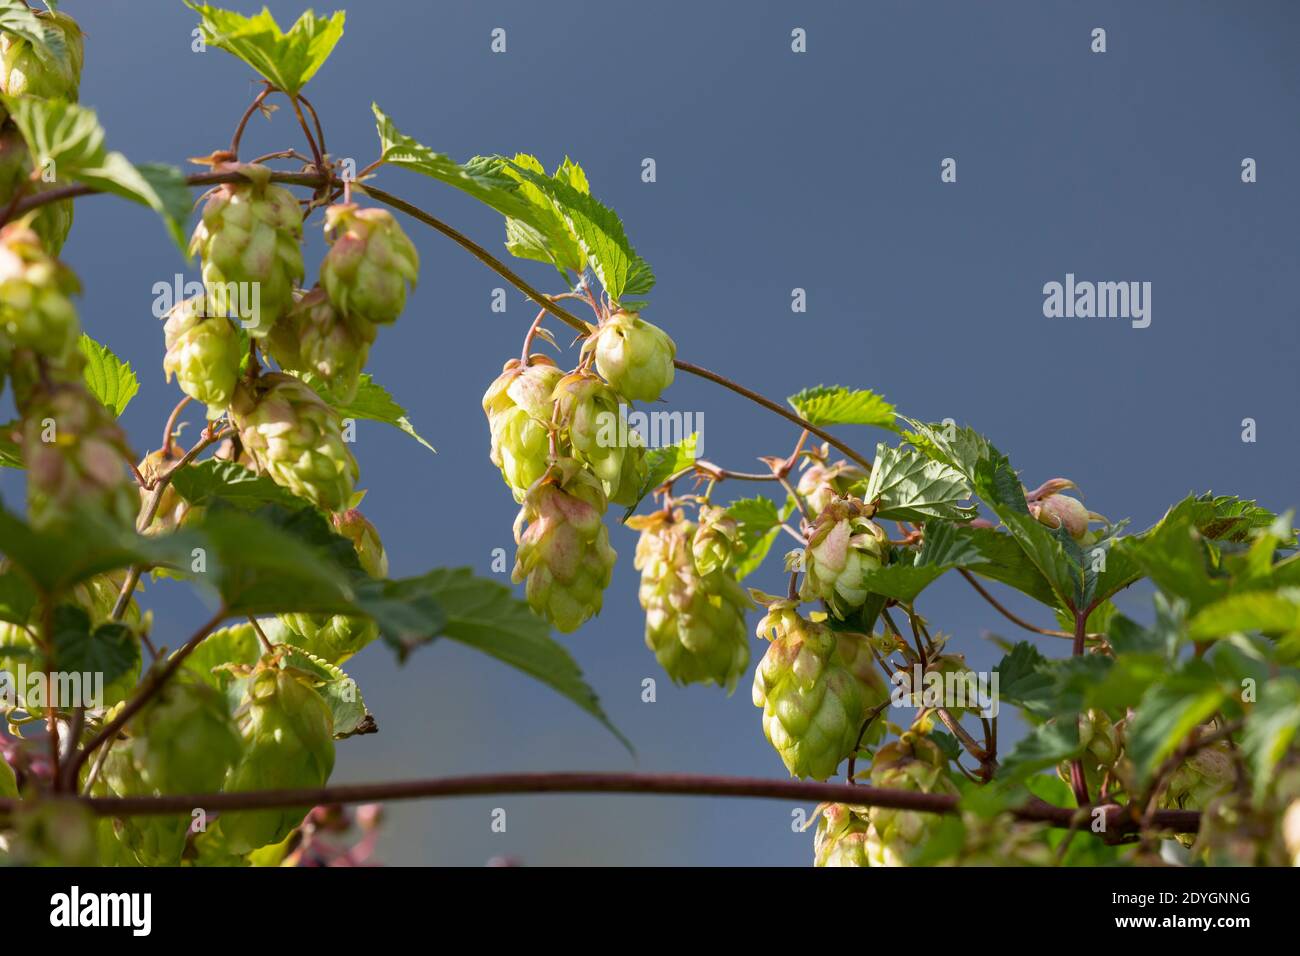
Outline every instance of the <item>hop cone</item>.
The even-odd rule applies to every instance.
[[[626,476],[628,459],[639,452],[643,459],[643,441],[637,432],[628,428],[620,415],[621,401],[617,393],[598,377],[588,372],[578,371],[563,377],[555,387],[554,398],[575,456],[589,467],[601,480],[608,495],[618,494],[628,477],[634,477],[636,468],[633,463],[633,476]]]
[[[320,280],[331,302],[342,312],[352,317],[377,324],[394,322],[404,309],[408,284],[413,287],[418,280],[419,258],[415,248],[389,211],[377,208],[361,208],[354,204],[335,204],[326,209],[325,234],[331,245],[321,265]]]
[[[0,203],[7,204],[12,200],[17,190],[31,183],[32,165],[28,148],[18,129],[6,125],[0,132]],[[74,210],[73,200],[66,199],[44,204],[34,211],[30,224],[49,254],[57,255],[64,243],[72,225]],[[57,188],[57,184],[40,180],[34,184],[37,193]]]
[[[1026,866],[1049,866],[1055,864],[1055,853],[1049,840],[1050,829],[1040,824],[1029,824],[1018,821],[1009,814],[1000,814],[992,818],[982,818],[972,813],[962,814],[965,833],[963,848],[952,858],[945,861],[945,865],[989,867]]]
[[[800,594],[804,600],[825,599],[833,614],[842,619],[865,602],[868,593],[867,576],[888,561],[888,543],[884,532],[870,519],[868,510],[859,499],[833,499],[818,516],[811,531],[806,550],[806,571]]]
[[[710,505],[702,505],[699,511],[699,524],[693,537],[692,548],[695,565],[700,574],[707,575],[730,567],[739,549],[740,535],[738,523],[728,514],[726,509]]]
[[[1204,810],[1216,798],[1227,793],[1232,787],[1235,776],[1235,765],[1231,747],[1227,741],[1220,741],[1199,749],[1187,757],[1171,774],[1159,799],[1161,807],[1168,809]],[[1193,841],[1190,835],[1180,834],[1179,840],[1189,847]],[[1213,731],[1213,726],[1202,728],[1205,733]]]
[[[946,761],[938,746],[923,736],[908,731],[899,739],[883,746],[875,753],[870,774],[871,784],[876,787],[908,790],[926,793],[957,793],[957,789],[947,774]],[[868,855],[873,866],[906,866],[912,854],[928,840],[938,822],[937,815],[905,810],[873,808],[867,843]]]
[[[211,192],[190,242],[190,254],[199,254],[202,259],[202,277],[213,313],[236,317],[251,337],[266,337],[276,322],[293,304],[293,287],[304,276],[301,251],[302,219],[297,200],[290,191],[269,183],[270,170],[260,165],[235,165],[225,169],[241,172],[255,181],[223,184]]]
[[[627,525],[642,532],[636,550],[635,567],[642,572],[639,597],[646,614],[646,642],[665,671],[677,683],[709,682],[725,688],[729,694],[748,664],[750,654],[743,615],[753,605],[748,596],[731,576],[719,570],[702,576],[695,567],[691,551],[694,524],[683,520],[680,513],[666,514],[662,511],[629,519]]]
[[[818,807],[818,822],[814,837],[814,866],[819,867],[865,867],[870,865],[866,847],[869,828],[869,809],[865,807],[828,803]]]
[[[584,348],[594,348],[597,370],[619,394],[630,400],[653,402],[673,382],[676,347],[672,339],[658,327],[641,319],[637,313],[618,312],[602,322],[599,331]]]
[[[174,374],[182,391],[191,398],[207,405],[209,419],[216,419],[228,408],[234,393],[242,358],[241,340],[230,320],[220,315],[208,316],[205,297],[199,296],[181,302],[171,310],[164,327],[166,351],[163,366],[168,382]]]
[[[124,468],[124,460],[133,460],[124,435],[109,412],[80,385],[56,386],[34,398],[23,423],[23,455],[28,467],[27,489],[29,518],[37,527],[49,527],[75,506],[93,508],[128,527],[135,522],[138,498]]]
[[[58,34],[62,41],[63,55],[53,59],[41,56],[28,40],[6,29],[0,35],[0,92],[11,97],[26,95],[46,99],[62,99],[71,102],[77,102],[84,55],[83,34],[74,19],[66,14],[43,12],[38,14],[43,27]]]
[[[833,499],[849,495],[856,485],[867,477],[861,469],[843,460],[828,465],[823,461],[814,459],[813,463],[806,468],[801,475],[796,490],[807,506],[814,519]]]
[[[525,367],[516,359],[511,359],[484,394],[482,404],[489,423],[492,440],[491,459],[500,469],[517,502],[522,502],[527,491],[547,470],[550,450],[549,429],[553,409],[552,394],[563,375],[548,358],[534,354]]]
[[[572,459],[556,461],[545,477],[528,491],[514,526],[518,554],[511,578],[516,584],[525,581],[528,604],[563,632],[572,632],[601,609],[604,590],[610,581],[616,556],[608,541],[608,532],[602,520],[607,501],[599,480]]]
[[[824,780],[835,774],[840,763],[853,752],[865,718],[873,708],[887,699],[883,681],[871,668],[871,657],[862,635],[834,631],[824,624],[811,622],[799,616],[792,601],[772,601],[768,614],[758,624],[758,635],[772,641],[753,678],[753,704],[763,708],[763,728],[769,742],[777,750],[792,776]]]
[[[612,487],[604,485],[611,503],[630,508],[635,506],[641,499],[643,486],[649,477],[649,468],[644,441],[636,431],[628,431],[628,445],[624,452],[622,464],[617,484]]]
[[[329,706],[313,688],[294,673],[264,660],[253,674],[239,720],[244,755],[228,776],[224,790],[233,792],[324,786],[334,766],[333,720]],[[301,822],[309,807],[226,813],[221,817],[221,829],[232,851],[241,854],[280,841]]]
[[[76,277],[65,267],[46,252],[37,233],[22,219],[0,228],[0,331],[8,338],[10,346],[17,349],[26,348],[55,363],[67,363],[76,352],[80,329],[75,308],[68,296],[81,290]]]
[[[127,726],[128,739],[115,743],[102,770],[109,790],[119,796],[203,793],[220,789],[231,767],[240,759],[241,741],[224,695],[206,683],[187,675],[177,675]],[[189,823],[189,818],[124,818],[116,834],[146,865],[178,865]]]
[[[272,373],[261,376],[251,392],[240,389],[230,410],[244,447],[261,469],[280,485],[328,511],[339,511],[348,505],[358,473],[357,464],[343,440],[341,422],[337,413],[322,401],[309,386],[287,374]]]
[[[335,665],[342,663],[376,638],[379,632],[378,625],[371,619],[357,616],[293,613],[281,615],[281,621],[298,636],[290,642]],[[388,576],[388,560],[376,529],[357,509],[331,514],[335,530],[352,543],[362,568],[371,578],[382,579]]]
[[[283,369],[310,373],[318,377],[330,392],[343,402],[349,402],[356,396],[360,375],[377,332],[374,324],[349,318],[336,309],[319,286],[301,297],[283,319],[276,323],[266,341],[269,352]]]

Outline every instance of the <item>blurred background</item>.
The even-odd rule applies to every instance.
[[[1242,494],[1278,510],[1297,504],[1297,200],[1300,8],[1285,2],[957,2],[683,3],[369,0],[350,4],[345,38],[307,91],[322,115],[330,151],[365,166],[377,155],[372,99],[410,136],[461,161],[477,153],[534,152],[550,169],[568,154],[584,164],[595,194],[616,209],[659,280],[646,316],[674,336],[681,355],[779,399],[820,382],[874,388],[911,416],[973,424],[1007,452],[1029,487],[1056,475],[1077,480],[1091,509],[1145,527],[1192,490]],[[377,718],[381,733],[340,743],[335,782],[521,770],[687,771],[784,777],[744,682],[730,699],[714,687],[673,688],[644,646],[630,529],[610,527],[620,558],[602,616],[565,641],[637,756],[568,701],[501,664],[447,641],[420,649],[403,668],[378,644],[348,663]],[[377,422],[357,425],[365,512],[382,532],[396,577],[459,564],[490,575],[493,549],[512,551],[513,500],[490,462],[480,394],[517,348],[535,310],[512,289],[504,315],[489,308],[500,279],[432,230],[405,221],[423,256],[421,282],[400,322],[380,335],[369,369],[403,403],[438,455]],[[377,858],[392,864],[728,864],[808,865],[812,836],[792,831],[792,804],[755,800],[553,796],[431,801],[393,805]],[[110,144],[136,161],[178,162],[222,147],[257,89],[251,69],[222,51],[191,52],[196,16],[177,0],[65,0],[88,34],[82,101],[98,111]],[[163,329],[150,313],[154,283],[194,277],[150,212],[109,197],[82,199],[64,256],[84,281],[83,326],[141,372],[141,391],[123,419],[139,453],[153,448],[179,391],[162,379]],[[790,425],[716,386],[678,374],[665,407],[704,415],[706,456],[743,471],[761,454],[786,454],[798,434]],[[1042,286],[1070,272],[1080,279],[1152,282],[1152,325],[1138,330],[1122,319],[1044,319]],[[987,636],[1024,637],[953,575],[925,593],[920,608],[981,671],[1002,657]],[[415,202],[504,256],[502,218],[449,188],[402,170],[381,170],[376,184]],[[201,617],[202,605],[183,588],[161,582],[145,593],[160,641],[176,645]],[[291,113],[250,124],[244,155],[301,145]],[[1117,598],[1125,614],[1147,617],[1150,593],[1136,588]],[[553,270],[511,261],[535,285],[561,292]],[[842,428],[842,437],[869,455],[885,434]],[[308,281],[322,250],[319,213],[309,221]],[[1049,627],[1046,614],[993,584],[1007,604]],[[287,28],[305,0],[272,0],[270,9]],[[778,559],[748,583],[783,588]],[[20,498],[20,476],[0,475],[5,500]],[[1242,158],[1258,161],[1258,183],[1241,183]],[[957,160],[957,183],[940,183],[940,161]],[[807,290],[807,313],[791,313],[792,288]],[[807,53],[791,52],[793,28],[807,30]],[[1095,27],[1106,29],[1107,53],[1089,51]],[[492,29],[506,30],[506,53],[490,52]],[[1257,420],[1258,442],[1240,440],[1245,417]],[[657,702],[641,702],[644,678],[657,679]],[[1039,637],[1047,654],[1068,653],[1068,643]],[[657,182],[641,182],[645,157],[656,160]],[[493,809],[506,810],[506,832],[491,831]],[[262,4],[229,0],[224,5],[251,14]],[[1004,718],[1004,749],[1019,732]]]

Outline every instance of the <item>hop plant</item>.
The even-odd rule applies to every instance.
[[[80,285],[74,274],[46,252],[38,235],[25,219],[10,223],[0,229],[0,328],[12,348],[26,348],[56,364],[68,362],[76,352],[80,326],[70,296],[80,291]]]
[[[236,717],[242,739],[242,757],[227,777],[225,790],[231,792],[318,787],[325,785],[334,765],[333,718],[328,704],[304,678],[291,669],[281,667],[271,653],[258,664],[249,681],[247,695]],[[303,820],[310,807],[233,812],[221,815],[221,831],[231,851],[240,855],[282,840]]]
[[[547,470],[550,457],[550,425],[553,407],[552,394],[563,375],[547,357],[534,354],[526,366],[517,359],[511,359],[484,394],[482,404],[489,423],[492,438],[491,459],[500,469],[517,502],[522,502],[527,491]]]
[[[685,684],[700,682],[714,683],[731,692],[748,664],[750,654],[743,615],[753,604],[732,576],[719,570],[703,575],[696,568],[692,554],[692,536],[697,533],[694,525],[677,512],[660,512],[628,519],[627,526],[642,531],[636,548],[635,567],[642,572],[639,597],[646,614],[645,644],[654,652],[659,663],[675,682]]]
[[[756,670],[753,685],[753,703],[763,709],[763,731],[793,776],[824,780],[835,774],[840,763],[852,753],[869,712],[887,699],[883,680],[873,671],[871,654],[863,635],[830,629],[827,625],[801,618],[793,601],[771,599],[767,615],[758,623],[757,635],[772,642]]]
[[[376,338],[377,329],[372,323],[350,318],[335,307],[319,286],[300,297],[288,312],[272,329],[265,342],[269,353],[283,369],[310,373],[318,377],[328,391],[342,402],[351,402],[356,395],[361,372],[367,361],[370,347]]]
[[[617,312],[602,322],[598,331],[584,346],[584,350],[594,349],[597,370],[619,394],[630,400],[654,402],[673,381],[676,346],[672,339],[658,327],[641,319],[637,313]]]
[[[174,374],[180,387],[185,394],[207,406],[207,417],[214,421],[228,408],[233,397],[243,357],[240,338],[230,320],[219,314],[209,315],[206,297],[199,296],[181,301],[169,312],[164,328],[166,352],[162,366],[169,382]]]
[[[1231,747],[1227,741],[1220,741],[1193,752],[1171,773],[1159,797],[1161,808],[1203,810],[1216,799],[1231,790],[1235,775],[1235,765]],[[1180,842],[1189,847],[1194,843],[1193,836],[1186,834],[1179,834]],[[1210,726],[1201,729],[1208,733],[1215,728]]]
[[[0,32],[0,91],[9,97],[28,96],[77,102],[84,56],[84,41],[82,32],[74,19],[63,13],[43,11],[38,15],[43,27],[57,35],[63,55],[55,55],[53,49],[46,51],[38,49],[27,39],[18,33],[7,30]]]
[[[255,339],[265,337],[293,304],[293,290],[304,274],[301,250],[302,216],[297,200],[290,191],[270,183],[271,169],[253,164],[228,164],[222,171],[237,171],[250,181],[220,185],[211,192],[190,242],[190,255],[198,254],[202,260],[202,275],[210,310],[221,316],[236,314],[248,334]]]
[[[870,865],[867,850],[870,810],[866,807],[827,803],[817,807],[817,826],[814,836],[814,866],[819,867],[865,867]]]
[[[0,203],[9,203],[20,189],[31,188],[38,194],[58,187],[55,183],[48,183],[41,179],[34,181],[32,175],[33,169],[28,146],[19,131],[11,125],[5,125],[0,131]],[[74,203],[69,198],[43,204],[35,210],[30,221],[31,228],[36,232],[45,250],[51,255],[58,255],[71,228],[74,214]]]
[[[408,285],[414,287],[418,279],[419,257],[415,247],[389,211],[377,208],[361,208],[355,204],[335,204],[326,210],[325,231],[330,248],[321,265],[320,280],[330,300],[338,310],[353,318],[376,324],[386,324],[395,321],[404,309]]]
[[[562,632],[572,632],[601,610],[604,590],[611,580],[616,554],[610,545],[603,517],[607,502],[600,480],[571,458],[558,460],[527,493],[514,526],[517,556],[511,579],[516,583],[525,582],[528,604]]]
[[[22,448],[28,471],[28,517],[37,527],[47,527],[66,517],[74,507],[91,507],[128,527],[135,521],[137,497],[123,464],[134,459],[123,434],[110,413],[80,385],[55,386],[34,398],[24,420]]]
[[[622,465],[617,484],[612,487],[605,485],[606,490],[610,503],[630,508],[635,506],[643,497],[643,488],[649,476],[649,468],[644,441],[636,431],[627,432],[628,445],[624,450]]]
[[[919,733],[908,731],[897,740],[883,746],[874,754],[870,774],[872,786],[928,793],[946,793],[954,795],[958,792],[946,769],[946,758],[935,743]],[[871,823],[867,841],[867,852],[872,866],[906,866],[911,857],[929,838],[937,823],[936,815],[907,810],[899,810],[877,807],[871,811]]]
[[[813,463],[807,466],[801,475],[796,488],[797,493],[804,501],[812,518],[816,518],[833,499],[848,496],[856,485],[865,480],[866,474],[860,468],[843,460],[828,465],[821,459],[812,459]]]
[[[730,568],[740,548],[740,534],[738,522],[729,515],[726,509],[710,505],[702,505],[698,514],[699,523],[692,540],[692,552],[696,568],[702,576]]]
[[[262,470],[278,484],[328,511],[336,511],[347,507],[358,472],[357,463],[343,441],[340,417],[310,387],[299,380],[283,373],[264,374],[251,386],[240,385],[231,406],[231,415],[244,448]]]
[[[371,619],[357,616],[292,613],[281,615],[282,622],[295,636],[292,643],[332,664],[341,664],[379,636],[379,626]],[[330,515],[336,532],[351,542],[363,570],[372,578],[382,579],[388,576],[388,559],[377,530],[357,509],[351,509]]]
[[[858,498],[833,499],[819,514],[810,533],[805,551],[805,574],[800,593],[804,600],[825,600],[832,613],[842,619],[864,603],[869,592],[867,576],[888,562],[889,547],[886,535],[870,518],[871,511]]]

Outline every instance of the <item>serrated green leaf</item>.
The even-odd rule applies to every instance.
[[[1138,785],[1145,785],[1156,768],[1187,736],[1193,729],[1211,718],[1225,701],[1225,690],[1207,663],[1201,660],[1192,660],[1147,690],[1128,724],[1126,735],[1126,749],[1133,762]]]
[[[314,687],[330,708],[333,718],[333,730],[335,739],[343,739],[359,733],[374,732],[374,724],[355,681],[336,665],[330,663],[291,643],[282,643],[287,650],[285,663],[310,675],[315,682]],[[280,643],[268,634],[268,639],[275,643]]]
[[[636,496],[636,502],[626,509],[622,519],[624,521],[633,514],[636,508],[647,495],[670,477],[692,467],[697,456],[698,433],[693,433],[681,441],[667,446],[647,450],[646,455],[647,473]]]
[[[371,420],[391,425],[414,439],[436,455],[436,449],[416,431],[409,418],[407,412],[384,387],[375,382],[369,373],[363,373],[360,377],[357,392],[351,400],[346,402],[341,401],[328,390],[316,375],[304,374],[299,376],[309,385],[343,418]]]
[[[925,457],[915,450],[890,447],[880,442],[876,449],[876,456],[863,496],[864,501],[878,504],[877,516],[884,520],[921,522],[933,518],[965,520],[975,516],[977,508],[972,505],[961,506],[958,502],[969,501],[973,493],[970,483],[962,474],[952,467]]]
[[[1043,717],[1051,712],[1051,699],[1055,678],[1051,672],[1050,663],[1032,643],[1022,640],[1010,651],[994,669],[999,675],[998,693],[1001,701],[1013,705]]]
[[[1263,687],[1258,701],[1248,714],[1241,738],[1241,746],[1252,772],[1256,800],[1263,798],[1273,781],[1274,771],[1293,744],[1300,729],[1300,683],[1294,677],[1282,677],[1270,681]]]
[[[190,504],[197,507],[205,506],[218,499],[246,508],[257,508],[267,504],[278,504],[290,509],[303,507],[310,503],[298,498],[266,476],[257,474],[235,462],[211,459],[190,464],[172,473],[171,486]]]
[[[792,408],[802,417],[814,425],[820,427],[844,424],[874,426],[897,431],[895,407],[878,394],[868,389],[851,389],[840,386],[818,386],[805,389],[787,399]]]
[[[173,240],[184,253],[186,246],[183,226],[191,208],[191,198],[179,169],[157,164],[138,169],[121,153],[108,151],[104,141],[105,135],[94,110],[61,100],[47,100],[23,96],[2,99],[27,144],[35,163],[43,167],[48,164],[59,181],[75,181],[147,206],[159,214]]]
[[[612,301],[618,303],[626,296],[644,296],[654,287],[655,277],[649,265],[633,249],[615,212],[587,193],[575,187],[567,177],[553,177],[507,160],[507,164],[525,181],[533,185],[550,200],[584,253],[587,264],[599,280]]]
[[[1236,593],[1203,607],[1189,620],[1188,633],[1193,640],[1203,641],[1216,639],[1236,633],[1260,632],[1272,635],[1282,635],[1300,630],[1300,590],[1287,588],[1274,592],[1254,592]]]
[[[339,10],[326,19],[309,10],[302,14],[288,31],[283,31],[267,8],[252,17],[187,0],[187,5],[200,15],[205,42],[231,53],[249,65],[278,89],[295,96],[322,66],[343,34],[346,13]]]
[[[101,674],[105,686],[132,670],[139,663],[139,647],[130,629],[125,624],[107,623],[91,630],[88,613],[78,605],[64,604],[54,608],[53,623],[54,670],[79,674]]]
[[[1275,513],[1258,506],[1256,502],[1226,495],[1216,496],[1208,492],[1198,496],[1190,496],[1173,506],[1159,522],[1143,536],[1149,534],[1165,524],[1187,520],[1205,539],[1240,543],[1250,540],[1257,531],[1268,528],[1278,517]]]
[[[96,398],[118,418],[139,389],[138,379],[128,362],[123,362],[107,347],[83,333],[79,341],[80,351],[87,361],[83,373],[87,387]]]
[[[469,568],[434,570],[418,580],[420,585],[444,610],[447,620],[441,631],[445,636],[490,655],[528,674],[565,696],[598,720],[631,752],[631,744],[609,720],[593,690],[582,677],[582,672],[564,647],[551,638],[548,625],[500,583],[475,576]]]
[[[585,254],[554,201],[534,184],[523,179],[514,166],[525,168],[544,176],[544,169],[537,157],[521,153],[513,157],[513,167],[502,162],[501,171],[519,184],[518,195],[533,207],[533,213],[529,221],[506,216],[506,248],[513,256],[552,264],[564,276],[569,271],[581,274],[586,264]],[[567,158],[555,172],[555,178],[565,181],[579,192],[589,193],[589,186],[582,168]]]
[[[742,580],[758,568],[780,533],[780,525],[785,518],[770,499],[758,496],[731,502],[727,507],[727,513],[738,523],[737,556],[734,571],[737,580]]]

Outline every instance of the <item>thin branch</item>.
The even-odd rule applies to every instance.
[[[350,804],[382,801],[503,794],[589,793],[650,793],[670,795],[778,799],[808,803],[833,802],[944,814],[958,812],[959,796],[838,783],[684,774],[593,773],[558,773],[494,774],[300,789],[143,797],[92,798],[81,801],[97,815],[119,817],[149,815],[189,814],[196,808],[225,811],[322,804]],[[1011,811],[1018,819],[1067,828],[1077,811],[1033,800]],[[1168,810],[1157,813],[1152,823],[1160,828],[1179,832],[1195,832],[1199,825],[1199,811]],[[1135,825],[1121,805],[1108,805],[1103,808],[1109,829],[1133,829]],[[0,813],[12,812],[20,801],[0,798]]]
[[[964,568],[957,568],[958,572],[963,576],[980,595],[1006,618],[1026,630],[1041,635],[1073,640],[1074,635],[1068,632],[1041,628],[1018,616],[1004,606],[986,590],[970,572]]]
[[[253,115],[262,105],[267,97],[273,92],[273,88],[268,84],[253,101],[242,116],[233,134],[229,151],[237,157],[242,137],[248,123]]]

